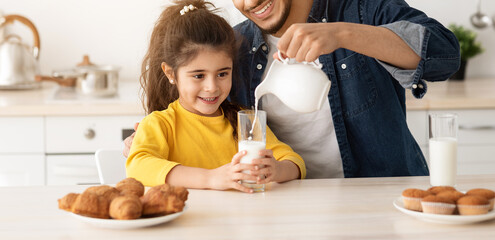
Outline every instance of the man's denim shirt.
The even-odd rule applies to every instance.
[[[411,8],[402,0],[315,0],[307,22],[347,22],[358,23],[389,28],[402,38],[421,58],[416,70],[401,70],[370,57],[345,49],[338,49],[330,54],[320,56],[319,60],[332,83],[328,97],[342,159],[345,177],[415,176],[429,174],[426,161],[418,145],[409,130],[406,121],[405,88],[411,89],[414,96],[420,98],[426,93],[427,87],[425,81],[442,81],[447,79],[458,69],[460,62],[459,45],[454,35],[434,19],[429,18],[421,11]],[[247,20],[234,28],[242,35],[243,41],[238,62],[239,77],[234,79],[231,98],[246,106],[254,106],[254,92],[266,68],[269,49],[260,30],[253,22]]]

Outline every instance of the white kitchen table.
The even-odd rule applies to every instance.
[[[269,184],[265,193],[248,194],[235,191],[191,190],[187,203],[188,209],[175,220],[155,226],[130,230],[116,230],[100,228],[84,223],[58,208],[57,199],[70,192],[81,192],[89,186],[0,187],[0,239],[82,239],[86,240],[95,239],[379,239],[383,240],[392,239],[495,239],[495,220],[465,225],[452,225],[424,222],[403,213],[394,208],[392,202],[399,197],[405,188],[428,188],[428,177],[394,177],[384,178],[329,179],[319,180],[297,180],[281,184]],[[462,191],[477,187],[495,189],[495,175],[478,175],[476,176],[459,176],[457,188]]]

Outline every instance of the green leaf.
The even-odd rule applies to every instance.
[[[463,27],[462,25],[450,24],[448,27],[454,34],[458,40],[460,45],[461,60],[466,61],[471,58],[475,56],[484,52],[481,42],[476,42],[477,34],[473,31]]]

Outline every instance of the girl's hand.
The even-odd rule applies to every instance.
[[[246,155],[247,151],[240,151],[232,158],[232,162],[224,165],[215,169],[210,170],[209,179],[209,185],[211,189],[223,190],[232,189],[236,189],[240,191],[248,193],[252,193],[254,191],[250,188],[246,187],[239,183],[240,180],[249,180],[256,181],[257,177],[250,174],[244,173],[242,171],[250,170],[251,172],[255,170],[255,165],[251,164],[241,164],[240,161],[242,157]]]
[[[260,155],[265,157],[258,159],[253,159],[252,163],[254,166],[254,171],[251,171],[251,175],[255,177],[258,184],[265,184],[273,181],[276,182],[281,182],[286,180],[281,176],[283,175],[282,170],[282,163],[274,158],[272,150],[268,149],[260,150]]]

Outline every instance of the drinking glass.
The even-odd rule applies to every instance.
[[[252,160],[260,158],[259,151],[266,148],[266,112],[261,110],[256,111],[254,110],[243,110],[238,112],[238,146],[239,152],[245,150],[247,151],[247,155],[243,156],[240,162],[248,164],[252,163]],[[256,192],[265,192],[265,184],[258,184],[254,181],[241,181],[241,184],[252,189]]]
[[[429,114],[429,152],[430,174],[430,184],[433,186],[453,186],[456,184],[457,166],[457,137],[458,129],[457,114],[451,113],[443,113],[439,114]]]

